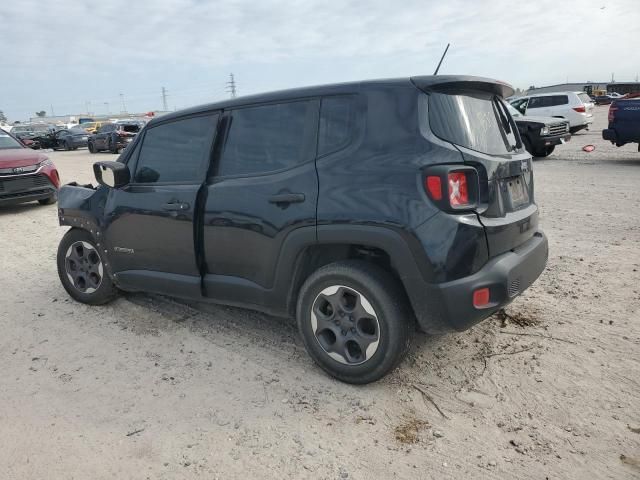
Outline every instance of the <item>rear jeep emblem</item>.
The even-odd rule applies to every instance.
[[[19,173],[24,172],[24,168],[20,167],[15,167],[17,168],[13,168],[13,173]]]

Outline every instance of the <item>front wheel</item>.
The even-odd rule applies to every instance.
[[[117,294],[117,290],[106,269],[105,259],[90,234],[83,230],[71,229],[63,237],[59,245],[57,255],[57,267],[59,277],[64,288],[71,297],[80,302],[93,305],[99,305],[111,301]]]
[[[411,317],[406,296],[399,284],[389,273],[374,265],[363,261],[353,260],[330,264],[319,269],[308,278],[300,290],[297,307],[297,320],[299,329],[308,353],[321,368],[334,377],[347,383],[360,384],[370,383],[381,378],[397,366],[408,350],[410,338],[409,332]]]
[[[95,146],[94,146],[93,142],[88,142],[88,149],[91,154],[95,154],[96,152]]]
[[[537,157],[546,157],[553,153],[555,146],[551,145],[534,150],[533,155]]]

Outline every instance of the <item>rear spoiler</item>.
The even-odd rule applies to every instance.
[[[506,98],[512,96],[515,92],[512,86],[504,82],[492,79],[472,76],[452,75],[418,76],[411,77],[412,83],[418,88],[424,91],[429,91],[446,92],[460,90],[477,90],[491,93]]]

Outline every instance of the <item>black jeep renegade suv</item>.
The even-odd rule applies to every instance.
[[[63,186],[59,196],[59,224],[72,227],[60,242],[57,259],[59,277],[71,297],[88,304],[105,304],[120,290],[150,292],[253,308],[276,315],[295,316],[308,353],[328,373],[346,382],[365,383],[379,379],[398,364],[408,347],[414,320],[428,333],[464,330],[487,317],[525,290],[543,271],[547,258],[547,240],[538,227],[538,211],[534,198],[531,156],[526,152],[502,98],[513,94],[510,86],[494,80],[462,76],[429,76],[304,88],[235,99],[173,113],[152,120],[116,162],[97,162],[93,167],[100,187]]]

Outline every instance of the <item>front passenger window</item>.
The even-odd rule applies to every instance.
[[[210,151],[218,116],[218,114],[181,119],[147,129],[141,145],[134,179],[134,183],[151,183],[166,182],[193,183],[200,182],[204,175],[208,163]]]

